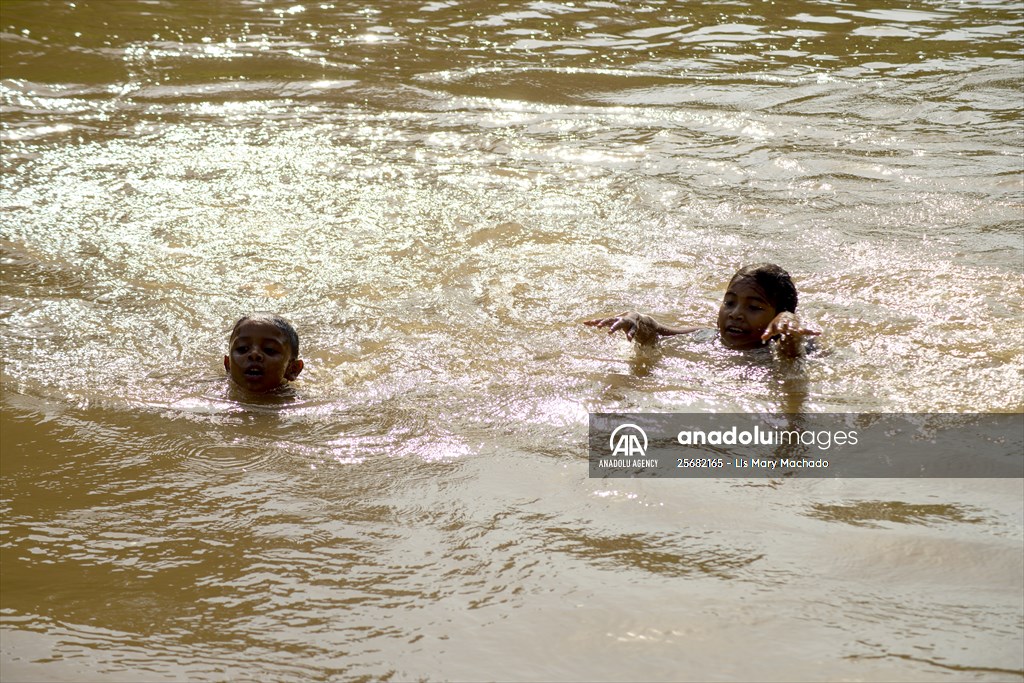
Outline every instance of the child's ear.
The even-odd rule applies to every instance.
[[[223,361],[225,370],[230,373],[230,365],[229,356],[225,355]]]
[[[297,359],[290,362],[285,374],[285,379],[292,381],[296,379],[301,372],[304,366],[302,359]]]

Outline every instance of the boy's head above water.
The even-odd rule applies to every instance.
[[[779,266],[772,264],[760,264],[741,268],[729,282],[718,315],[718,329],[724,346],[735,349],[752,349],[765,345],[764,332],[780,313],[795,314],[798,298],[795,286],[789,274]]]
[[[224,357],[224,366],[232,381],[240,387],[256,393],[264,393],[275,389],[297,378],[303,367],[303,361],[298,358],[299,348],[299,338],[294,328],[282,317],[270,314],[255,314],[241,317],[234,325],[229,340],[229,352]]]

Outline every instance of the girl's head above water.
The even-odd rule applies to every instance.
[[[796,288],[789,274],[779,266],[772,264],[758,264],[742,268],[734,274],[727,287],[718,315],[719,337],[723,345],[731,349],[746,350],[761,348],[773,341],[780,356],[795,357],[803,354],[806,348],[805,339],[821,332],[801,322],[795,313],[798,300]],[[622,330],[628,339],[643,345],[655,344],[659,337],[694,333],[699,327],[674,327],[660,323],[650,316],[632,310],[621,315],[584,321],[585,325],[609,328],[609,334]]]
[[[737,271],[730,282],[745,278],[751,279],[762,289],[777,312],[785,312],[795,313],[798,301],[797,291],[789,273],[776,264],[763,263],[743,267]]]
[[[789,274],[779,266],[772,264],[758,264],[741,268],[729,282],[718,314],[718,326],[721,340],[725,346],[735,349],[752,349],[765,345],[767,337],[775,336],[780,314],[795,315],[798,298],[795,286]]]

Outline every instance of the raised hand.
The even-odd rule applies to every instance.
[[[821,331],[811,327],[804,323],[793,313],[784,311],[780,313],[771,321],[762,334],[762,341],[767,341],[776,336],[780,336],[784,337],[793,336],[799,337],[820,335]]]
[[[584,321],[585,325],[596,327],[607,327],[610,335],[621,329],[629,342],[634,340],[643,345],[653,344],[656,340],[661,326],[651,316],[632,311],[612,317]]]

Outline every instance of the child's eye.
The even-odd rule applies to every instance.
[[[265,347],[263,350],[266,355],[271,356],[277,355],[278,351],[275,349],[271,347]]]
[[[248,351],[248,347],[243,345],[239,346],[235,346],[235,352],[238,353],[244,353]]]

